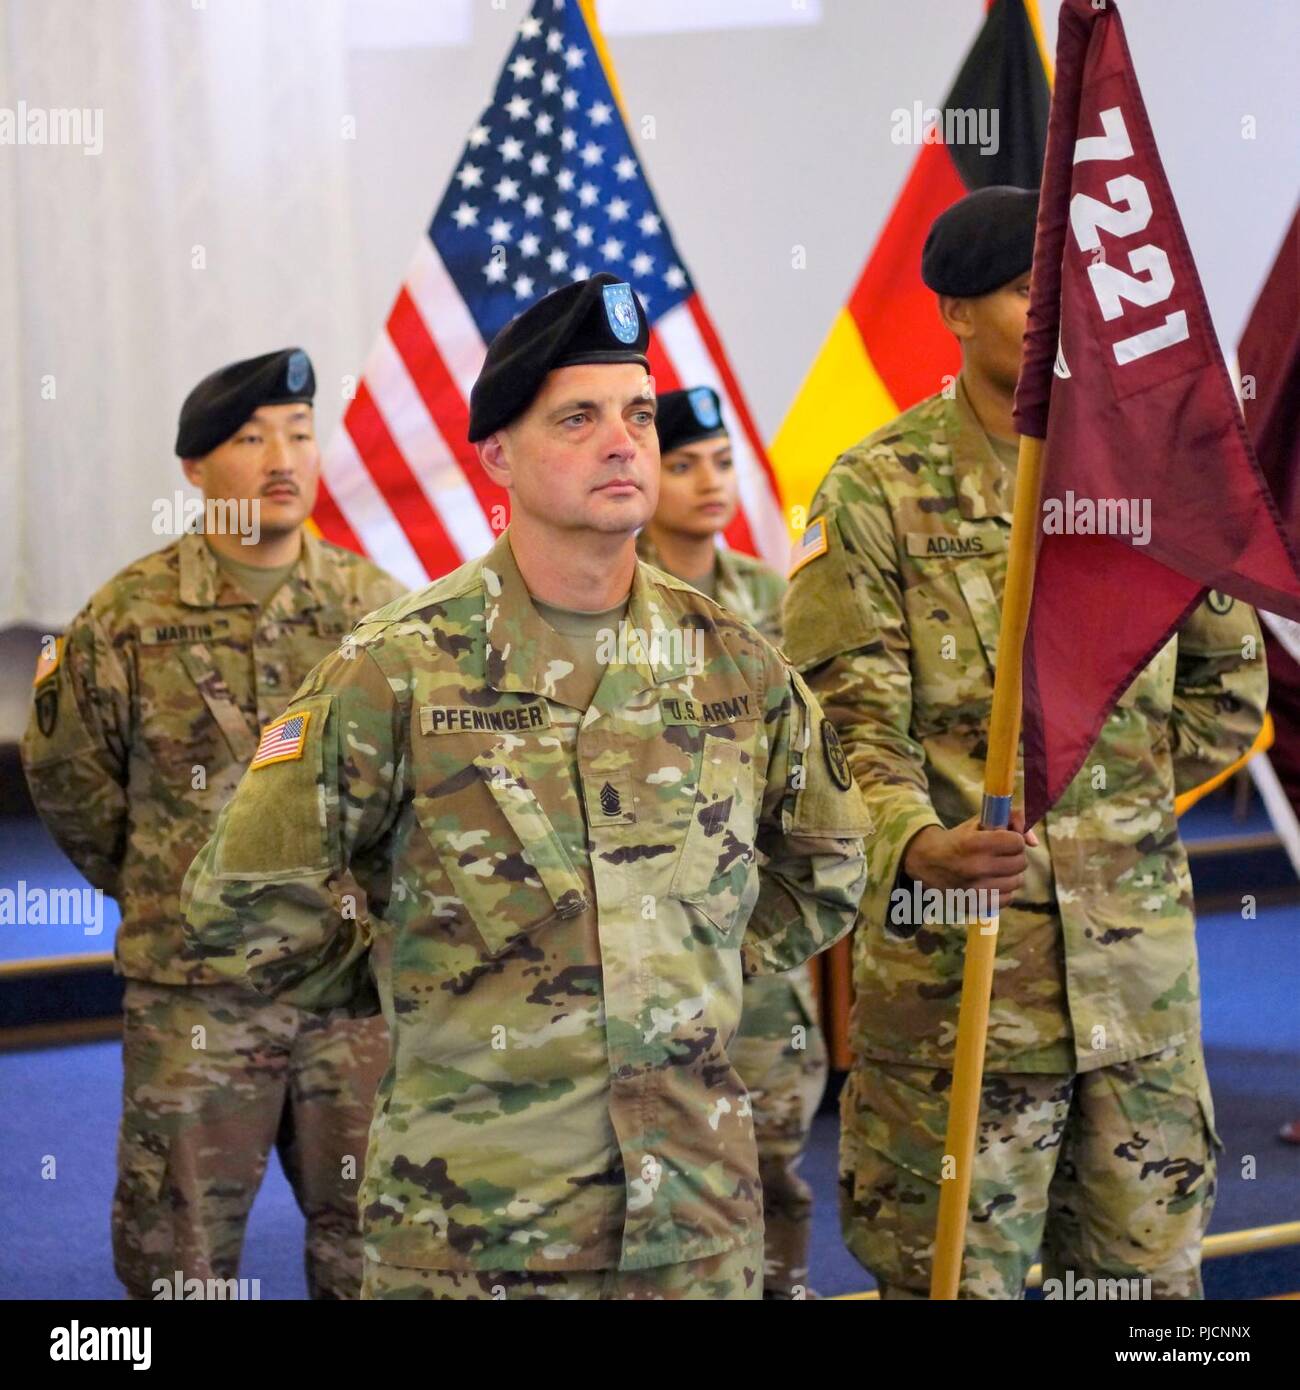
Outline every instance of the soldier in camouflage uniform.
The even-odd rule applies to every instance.
[[[204,958],[276,996],[315,1008],[382,1009],[393,1035],[393,1062],[380,1087],[361,1196],[366,1262],[363,1298],[758,1298],[762,1285],[761,1194],[748,1096],[729,1053],[740,1020],[742,964],[788,970],[847,931],[863,888],[864,811],[836,738],[801,681],[754,630],[690,587],[636,561],[634,534],[653,511],[659,473],[644,313],[629,286],[603,274],[550,294],[496,335],[471,398],[471,436],[489,477],[511,490],[512,523],[488,554],[374,615],[356,633],[356,650],[324,661],[289,708],[291,749],[249,770],[186,881],[187,920]],[[369,920],[346,911],[337,884],[348,868],[367,895]]]
[[[121,908],[115,967],[125,976],[123,1111],[112,1222],[116,1271],[133,1298],[150,1298],[155,1280],[235,1278],[247,1217],[274,1145],[307,1220],[307,1273],[313,1297],[357,1297],[361,1272],[356,1193],[373,1093],[388,1056],[381,1020],[330,1020],[266,999],[185,953],[179,902],[182,877],[257,748],[259,727],[274,720],[309,670],[369,611],[402,591],[370,562],[313,538],[301,526],[314,502],[320,460],[311,424],[314,381],[306,353],[286,350],[226,368],[201,382],[185,403],[177,444],[187,475],[214,502],[213,519],[237,517],[239,499],[257,503],[245,534],[190,534],[127,567],[97,593],[38,667],[33,714],[21,748],[35,804],[57,840],[90,882],[116,898]]]
[[[797,1170],[829,1075],[827,1053],[818,1020],[809,964],[784,974],[746,974],[741,1023],[731,1055],[751,1097],[762,1184],[765,1231],[765,1298],[776,1300],[807,1296],[813,1193]],[[780,642],[780,605],[786,582],[754,557],[716,546],[716,536],[730,524],[737,510],[738,494],[729,438],[716,391],[704,386],[660,395],[655,421],[661,450],[660,491],[656,513],[637,539],[640,559],[686,581],[749,623],[775,644]]]
[[[955,394],[930,397],[838,458],[819,490],[796,557],[784,613],[788,650],[837,727],[880,832],[869,842],[869,882],[855,937],[854,1068],[842,1096],[841,1205],[845,1241],[891,1297],[924,1297],[928,1289],[965,942],[965,924],[915,910],[914,880],[925,888],[998,890],[1002,901],[981,1113],[961,1296],[1015,1299],[1041,1242],[1046,1278],[1137,1279],[1132,1296],[1200,1297],[1200,1242],[1214,1196],[1216,1135],[1202,1055],[1191,879],[1174,816],[1174,794],[1207,779],[1247,750],[1261,724],[1267,682],[1255,615],[1241,603],[1204,602],[1123,695],[1077,778],[1034,834],[977,829],[1017,460],[1012,411],[1031,262],[1036,194],[988,189],[941,216],[927,241],[925,276],[964,352]]]

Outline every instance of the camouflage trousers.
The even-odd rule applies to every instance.
[[[362,1275],[357,1198],[375,1089],[388,1061],[387,1033],[383,1018],[331,1021],[234,986],[162,986],[130,980],[126,984],[123,1046],[124,1088],[112,1225],[115,1269],[131,1297],[150,1299],[157,1279],[235,1279],[249,1212],[274,1146],[306,1220],[306,1270],[312,1298],[357,1298]]]
[[[1200,1249],[1215,1195],[1217,1137],[1199,1040],[1132,1061],[1076,1075],[985,1075],[960,1297],[982,1299],[1019,1299],[1030,1264],[1042,1246],[1045,1297],[1095,1297],[1097,1281],[1123,1280],[1123,1291],[1110,1282],[1101,1296],[1165,1299],[1201,1298]],[[881,1284],[882,1297],[927,1297],[951,1072],[858,1060],[841,1095],[840,1212],[845,1244]]]
[[[810,979],[806,965],[787,975],[759,975],[745,979],[741,1025],[730,1050],[736,1069],[750,1093],[763,1194],[765,1237],[764,1297],[781,1300],[804,1296],[807,1287],[813,1192],[798,1171],[811,1127],[827,1083],[828,1064],[826,1047],[813,1010]]]
[[[496,1272],[429,1270],[396,1266],[365,1258],[362,1299],[405,1299],[525,1301],[549,1300],[594,1301],[657,1300],[756,1300],[762,1297],[762,1241],[703,1259],[633,1271],[618,1270],[535,1272],[520,1271]]]

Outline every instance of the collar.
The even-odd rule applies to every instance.
[[[736,558],[737,552],[728,547],[715,545],[715,572],[716,582],[713,601],[755,626],[761,626],[761,619]],[[644,530],[638,536],[637,545],[638,555],[642,561],[666,572],[662,559],[648,533]]]
[[[508,527],[482,561],[481,574],[485,598],[486,682],[499,691],[530,692],[566,703],[565,679],[573,670],[568,642],[538,615],[512,552]],[[625,617],[626,647],[620,642],[614,662],[609,665],[593,703],[610,710],[637,692],[683,677],[688,671],[680,641],[651,642],[654,632],[671,633],[677,621],[658,586],[651,581],[645,564],[637,561]],[[645,634],[639,644],[631,638],[632,633]]]
[[[997,517],[1011,524],[1015,486],[1015,470],[1007,468],[998,457],[970,402],[963,380],[959,375],[955,399],[949,411],[949,439],[954,481],[960,514],[966,519],[975,520]]]
[[[205,608],[254,605],[255,601],[221,568],[203,536],[197,533],[186,533],[179,542],[179,598],[186,606]],[[322,607],[320,596],[323,571],[322,542],[304,526],[300,555],[286,581],[274,595],[264,611],[268,618],[283,618]]]

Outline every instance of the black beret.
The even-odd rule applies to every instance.
[[[630,286],[611,273],[601,272],[591,278],[569,284],[537,301],[494,336],[471,394],[468,438],[472,443],[484,439],[519,416],[535,398],[547,373],[560,367],[590,363],[638,363],[649,370],[646,353],[650,334],[643,307]]]
[[[202,458],[232,436],[261,405],[312,401],[315,393],[314,371],[308,355],[301,348],[288,348],[225,366],[202,380],[188,395],[181,409],[175,451],[180,458]]]
[[[1039,192],[998,184],[973,192],[946,209],[933,223],[923,246],[921,272],[924,283],[938,294],[975,298],[1000,288],[1031,269]]]
[[[726,435],[727,429],[722,418],[719,397],[708,385],[694,388],[666,392],[657,398],[656,424],[661,454],[703,439]]]

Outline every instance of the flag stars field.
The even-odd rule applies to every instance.
[[[491,100],[473,125],[371,358],[337,441],[327,456],[318,520],[325,536],[364,551],[383,550],[387,567],[413,586],[487,550],[494,538],[487,517],[508,514],[501,491],[487,480],[465,440],[466,397],[488,341],[530,301],[604,269],[626,278],[640,297],[652,324],[651,363],[660,391],[695,383],[715,386],[731,419],[742,508],[726,535],[729,543],[783,566],[789,539],[766,454],[699,297],[654,199],[582,8],[537,1],[503,62]]]

